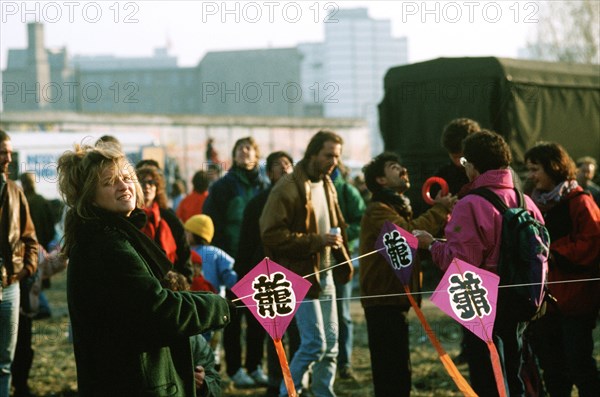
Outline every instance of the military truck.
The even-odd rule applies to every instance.
[[[410,173],[413,187],[408,193],[417,214],[427,208],[421,197],[420,189],[424,181],[449,160],[440,142],[443,128],[452,118],[465,117],[477,120],[483,128],[494,130],[506,138],[513,154],[513,167],[523,175],[523,154],[539,140],[554,141],[563,145],[573,158],[589,155],[600,160],[600,65],[586,65],[520,60],[490,57],[476,58],[443,58],[391,68],[384,78],[384,97],[379,106],[379,124],[386,150],[397,152]]]

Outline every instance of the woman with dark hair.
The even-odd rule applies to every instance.
[[[179,273],[183,274],[190,282],[193,271],[190,258],[191,255],[189,245],[185,236],[185,231],[181,222],[173,211],[168,208],[168,197],[166,193],[165,180],[159,168],[150,165],[146,165],[136,170],[139,182],[143,192],[144,206],[143,208],[147,216],[147,222],[141,230],[161,247],[169,259],[174,265],[174,270]]]
[[[487,199],[478,195],[468,194],[456,203],[445,231],[447,242],[435,241],[431,235],[422,231],[415,233],[419,241],[419,248],[430,249],[433,262],[444,272],[455,257],[482,269],[498,274],[498,263],[500,256],[503,216]],[[471,189],[484,188],[495,194],[510,208],[518,207],[519,195],[516,191],[510,169],[511,154],[509,146],[501,136],[491,131],[483,130],[471,134],[463,140],[463,158],[460,159],[471,184]],[[526,323],[516,321],[511,314],[511,307],[499,298],[497,305],[497,313],[492,337],[498,351],[503,369],[505,386],[511,397],[525,395],[524,385],[520,375],[522,359],[522,336]],[[498,396],[488,346],[472,332],[467,332],[464,337],[471,384],[475,392],[481,396]],[[543,222],[542,215],[532,200],[528,196],[523,196],[525,208],[538,220]]]
[[[542,369],[547,390],[551,396],[570,396],[573,385],[577,386],[580,396],[597,396],[600,389],[600,378],[593,355],[593,332],[600,305],[600,283],[597,279],[600,273],[600,212],[592,197],[577,184],[575,164],[563,147],[556,143],[542,142],[528,150],[525,155],[529,178],[533,185],[532,197],[542,212],[551,238],[549,268],[550,291],[557,300],[557,304],[548,306],[546,315],[532,325],[533,332],[532,341]]]
[[[163,253],[139,228],[146,218],[138,207],[142,204],[143,196],[132,167],[117,148],[109,145],[100,147],[78,146],[62,155],[58,162],[59,188],[68,209],[65,225],[64,251],[69,258],[67,281],[67,297],[72,327],[79,396],[194,396],[196,387],[190,342],[190,336],[226,326],[229,320],[228,303],[216,294],[204,293],[174,292],[165,289],[159,284],[172,265]]]

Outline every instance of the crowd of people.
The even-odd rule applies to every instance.
[[[600,380],[593,354],[593,333],[600,307],[600,190],[594,182],[596,160],[586,156],[574,162],[560,144],[543,141],[525,152],[527,179],[523,184],[511,166],[511,150],[502,136],[481,128],[476,121],[464,118],[450,121],[442,133],[442,143],[451,161],[434,174],[448,181],[449,193],[433,191],[433,206],[421,214],[415,214],[405,193],[411,186],[409,172],[395,153],[382,152],[362,168],[363,175],[351,180],[341,160],[344,142],[334,131],[320,130],[311,139],[300,162],[283,150],[271,152],[262,165],[260,147],[250,135],[236,141],[231,152],[232,165],[222,177],[212,140],[206,152],[211,166],[193,173],[189,195],[182,180],[172,185],[169,200],[166,178],[158,163],[148,158],[131,165],[115,139],[105,135],[92,146],[76,146],[59,158],[58,185],[66,207],[61,220],[52,216],[47,201],[36,193],[32,175],[21,175],[22,189],[6,177],[12,153],[11,136],[0,130],[1,267],[0,317],[0,397],[31,396],[27,381],[32,359],[32,320],[45,304],[41,283],[57,272],[67,268],[67,296],[77,370],[78,392],[81,396],[140,396],[144,395],[221,396],[223,376],[236,388],[266,387],[266,396],[288,396],[278,357],[265,329],[230,290],[266,256],[307,280],[311,285],[286,333],[289,368],[298,395],[335,396],[335,379],[356,379],[352,366],[353,320],[350,314],[354,278],[358,279],[367,332],[375,397],[409,396],[412,390],[408,316],[411,305],[400,281],[381,255],[371,255],[384,223],[389,221],[416,235],[424,265],[444,271],[455,257],[496,274],[501,246],[502,215],[484,198],[468,192],[487,187],[511,208],[521,204],[548,229],[551,239],[549,259],[549,289],[557,303],[548,305],[545,314],[531,323],[514,320],[500,300],[492,338],[500,354],[507,396],[525,396],[530,379],[522,370],[524,348],[531,348],[537,360],[535,365],[550,396],[569,396],[574,385],[582,396],[597,395]],[[466,330],[458,359],[468,363],[470,384],[481,397],[498,395],[488,348],[480,339]],[[422,289],[422,264],[417,260],[408,286],[418,300]]]

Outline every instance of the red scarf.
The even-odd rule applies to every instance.
[[[177,246],[171,230],[169,226],[160,215],[160,208],[155,201],[150,208],[144,208],[144,212],[146,213],[148,219],[145,226],[140,230],[157,243],[165,253],[168,258],[173,264],[177,258],[176,252]]]

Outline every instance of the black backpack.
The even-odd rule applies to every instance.
[[[518,321],[529,321],[543,315],[545,308],[544,302],[547,291],[548,261],[550,242],[549,234],[545,226],[538,221],[527,211],[526,204],[522,193],[516,189],[518,204],[518,208],[510,208],[503,202],[501,198],[490,190],[484,187],[471,190],[468,194],[473,194],[483,197],[493,205],[503,217],[500,256],[498,266],[498,274],[500,278],[498,297],[498,305],[514,319]]]

